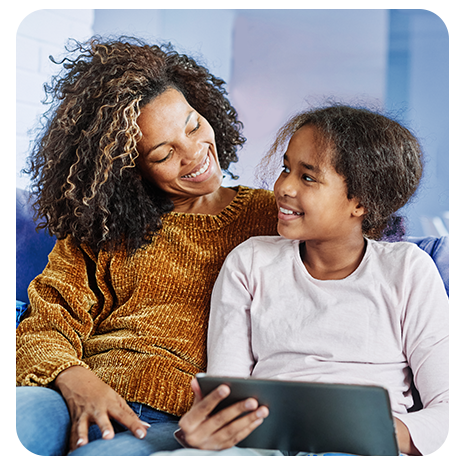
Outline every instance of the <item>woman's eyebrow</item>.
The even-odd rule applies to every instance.
[[[192,114],[194,114],[195,111],[193,109],[188,115],[185,122],[184,127],[188,124],[189,119],[191,118]]]

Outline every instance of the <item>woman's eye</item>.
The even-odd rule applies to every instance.
[[[191,134],[195,133],[200,127],[201,126],[200,121],[201,120],[198,120],[197,124],[194,128],[190,133]]]
[[[173,152],[173,151],[174,150],[170,149],[169,153],[163,158],[159,160],[154,161],[154,163],[158,164],[162,163],[170,158],[170,157]]]

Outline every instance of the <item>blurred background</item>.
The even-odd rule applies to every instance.
[[[391,112],[418,136],[425,153],[425,171],[421,186],[412,203],[403,209],[402,214],[407,218],[407,235],[447,235],[449,228],[449,48],[447,27],[438,16],[428,10],[386,9],[306,9],[302,10],[228,9],[171,9],[53,9],[35,11],[23,19],[17,31],[17,54],[16,187],[28,189],[28,178],[21,173],[39,116],[45,109],[41,102],[44,97],[43,84],[60,69],[49,60],[49,54],[59,59],[69,38],[85,40],[95,34],[116,37],[123,34],[140,37],[155,43],[171,42],[178,50],[192,56],[208,67],[211,72],[226,81],[230,99],[243,123],[247,143],[239,153],[240,161],[230,169],[240,177],[236,181],[226,178],[224,184],[257,186],[255,168],[271,143],[279,127],[293,114],[311,104],[320,104],[329,99],[355,104],[363,104]]]

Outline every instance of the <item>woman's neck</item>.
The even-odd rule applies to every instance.
[[[178,199],[173,199],[174,205],[174,212],[216,215],[229,205],[235,197],[237,193],[236,189],[221,187],[217,190],[210,194],[197,197],[193,197]]]
[[[319,280],[340,280],[345,278],[354,272],[360,264],[364,256],[367,243],[362,235],[358,235],[342,242],[337,242],[329,241],[325,242],[321,241],[316,242],[310,241],[302,242],[300,249],[300,255],[305,266],[310,275]]]

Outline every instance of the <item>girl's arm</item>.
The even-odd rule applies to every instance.
[[[225,261],[217,279],[212,294],[210,316],[208,330],[207,355],[207,374],[243,377],[251,376],[255,362],[252,348],[251,329],[251,306],[253,298],[253,248],[251,240],[243,243],[229,254]]]
[[[430,257],[420,249],[415,250],[404,264],[406,270],[404,290],[405,300],[405,308],[402,320],[403,338],[403,348],[414,377],[414,381],[424,407],[421,411],[395,415],[404,425],[410,436],[413,445],[420,454],[428,454],[438,449],[445,441],[448,430],[449,372],[448,368],[449,346],[449,312],[447,295],[441,278],[435,265]]]
[[[252,298],[250,287],[252,253],[246,241],[228,256],[217,279],[212,295],[208,337],[208,373],[216,375],[235,376],[250,376],[254,365],[250,335],[250,309]],[[246,437],[253,430],[260,425],[269,412],[265,406],[258,407],[257,401],[252,398],[237,403],[211,416],[216,405],[230,393],[230,389],[224,384],[203,398],[195,378],[191,384],[195,395],[194,404],[189,412],[182,417],[180,422],[181,432],[180,441],[187,446],[205,449],[224,449],[234,445]]]

